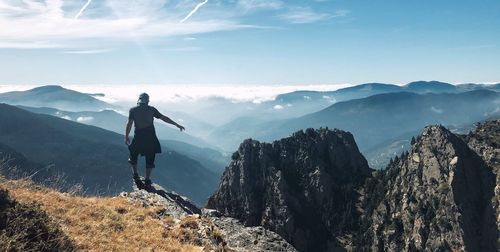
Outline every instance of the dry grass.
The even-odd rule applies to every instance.
[[[145,208],[129,202],[124,198],[118,197],[111,198],[81,197],[38,186],[26,180],[0,180],[0,188],[8,190],[13,198],[20,202],[30,203],[36,202],[60,225],[62,230],[74,241],[77,250],[92,251],[189,251],[214,250],[225,250],[212,246],[221,243],[220,231],[209,228],[200,229],[200,223],[209,221],[196,217],[187,217],[179,221],[175,221],[169,217],[160,220],[157,214],[158,208]],[[208,240],[199,237],[208,237]],[[206,228],[209,223],[204,223]]]

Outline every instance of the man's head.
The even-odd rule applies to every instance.
[[[143,104],[147,105],[149,102],[149,95],[146,93],[142,93],[141,95],[140,93],[137,103],[139,105]]]

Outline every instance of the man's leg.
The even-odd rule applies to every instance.
[[[145,176],[146,181],[150,181],[150,177],[151,177],[152,170],[155,166],[154,161],[155,163],[155,154],[151,154],[153,155],[146,155],[146,178]]]
[[[137,164],[133,164],[131,165],[132,169],[134,178],[136,178],[138,175],[137,168]]]
[[[134,179],[138,178],[137,166],[138,154],[139,153],[130,152],[130,156],[128,161],[131,165],[132,170],[134,178]]]
[[[146,168],[146,179],[149,180],[150,180],[151,175],[152,171],[152,168]]]

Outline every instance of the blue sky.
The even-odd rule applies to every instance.
[[[401,84],[416,80],[438,80],[456,83],[500,81],[500,0],[473,1],[457,0],[424,1],[410,0],[374,0],[370,1],[312,0],[304,1],[260,0],[81,0],[68,1],[56,0],[0,0],[0,84],[186,84],[293,85],[380,82]]]

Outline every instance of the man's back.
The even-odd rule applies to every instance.
[[[143,104],[137,106],[130,109],[129,114],[129,118],[133,120],[136,129],[141,129],[153,126],[153,122],[154,118],[160,118],[161,116],[160,112],[155,108],[151,106]]]

